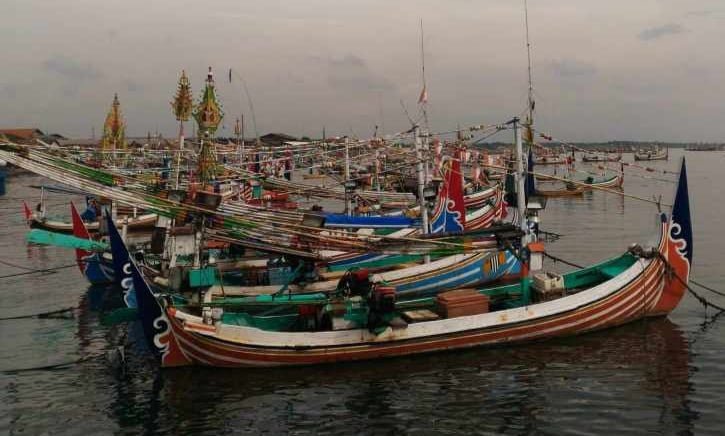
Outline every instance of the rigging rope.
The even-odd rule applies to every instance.
[[[49,318],[54,315],[57,315],[66,313],[71,312],[77,308],[73,307],[67,307],[65,308],[59,309],[51,311],[32,314],[14,316],[10,317],[0,318],[0,321],[13,320],[33,318]]]
[[[684,280],[679,276],[666,258],[661,253],[657,252],[656,255],[665,265],[668,274],[670,274],[678,280],[688,291],[692,296],[706,308],[711,307],[718,310],[718,314],[724,312],[725,312],[725,307],[721,306],[710,301],[698,293]],[[561,262],[573,267],[583,269],[584,267],[552,255],[547,252],[543,252],[544,256],[551,258],[552,260]],[[719,291],[695,281],[690,278],[689,281],[697,286],[721,296],[725,296],[725,292]]]
[[[31,274],[47,272],[51,272],[59,270],[73,267],[77,267],[76,263],[71,264],[59,266],[50,268],[30,270],[25,272],[6,275],[0,277],[0,279],[10,278],[14,277],[27,275]]]
[[[542,253],[547,257],[557,262],[560,262],[573,267],[581,269],[584,269],[585,267],[572,262],[570,262],[561,258],[555,256],[545,251]]]

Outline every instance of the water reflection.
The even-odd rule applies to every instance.
[[[194,368],[158,372],[148,367],[146,376],[153,380],[150,391],[145,394],[124,388],[125,394],[117,399],[123,404],[113,409],[127,412],[133,399],[147,398],[141,418],[148,431],[161,428],[217,434],[233,423],[273,431],[327,431],[335,433],[418,430],[456,433],[461,431],[507,433],[538,431],[561,433],[640,433],[644,432],[673,433],[690,432],[697,415],[691,411],[687,396],[690,389],[688,344],[682,332],[668,319],[653,319],[601,333],[522,347],[478,350],[322,367],[246,371]],[[159,413],[159,407],[173,413]]]

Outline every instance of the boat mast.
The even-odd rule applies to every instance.
[[[245,161],[245,147],[244,136],[245,132],[244,127],[244,114],[242,113],[240,114],[241,122],[240,126],[241,132],[241,163],[243,164]]]
[[[428,183],[430,170],[429,169],[429,163],[427,159],[429,148],[429,125],[427,113],[427,104],[428,100],[425,70],[424,32],[422,17],[420,21],[421,39],[421,68],[423,88],[418,102],[421,106],[424,124],[423,135],[425,139],[422,145],[425,151],[426,158],[423,164],[424,166],[424,181]]]
[[[348,216],[352,216],[352,200],[348,191],[347,183],[350,181],[350,167],[349,144],[349,138],[345,135],[344,146],[344,172],[345,182],[344,186],[346,194],[346,198],[345,211]]]
[[[525,168],[526,168],[525,161],[527,158],[523,150],[522,138],[519,126],[519,118],[515,117],[512,121],[515,139],[516,153],[516,161],[517,167],[516,176],[517,206],[520,230],[527,234],[528,226],[527,227],[526,209],[525,182],[526,177]],[[522,238],[522,247],[526,244],[527,240],[526,234]]]
[[[242,133],[240,122],[240,118],[237,118],[235,124],[234,128],[234,132],[236,137],[236,142],[238,155],[240,166],[243,161],[243,155],[244,153],[243,148],[243,144],[240,138]]]
[[[527,0],[524,0],[525,14],[525,30],[527,54],[527,66],[528,78],[527,119],[525,124],[527,129],[526,134],[527,135],[526,139],[530,144],[533,143],[533,135],[532,128],[534,120],[534,115],[535,103],[533,93],[532,68],[531,63],[531,47],[529,35],[528,12],[528,4]]]
[[[429,234],[428,212],[424,194],[425,184],[425,177],[422,144],[420,134],[420,126],[414,126],[415,146],[417,165],[418,191],[418,198],[420,207],[421,223],[421,234]]]

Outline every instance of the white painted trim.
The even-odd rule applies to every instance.
[[[407,328],[394,330],[390,328],[377,336],[364,329],[317,332],[282,332],[264,331],[257,328],[224,324],[219,324],[215,333],[196,332],[232,343],[274,347],[319,347],[393,342],[398,340],[419,339],[431,336],[502,326],[527,321],[531,321],[571,311],[599,300],[616,292],[638,277],[652,261],[651,259],[640,259],[621,274],[590,289],[552,301],[516,308],[483,314],[410,324]],[[178,311],[175,316],[180,319],[200,323],[202,318]],[[659,279],[657,275],[648,281],[647,286],[651,286],[651,281]]]

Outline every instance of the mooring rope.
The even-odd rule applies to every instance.
[[[573,267],[581,269],[585,268],[585,267],[569,261],[563,259],[552,255],[546,251],[542,254],[547,257],[555,261],[560,262]]]
[[[0,370],[0,372],[7,374],[11,374],[34,371],[41,371],[61,369],[67,367],[81,363],[103,356],[103,354],[91,354],[93,355],[84,356],[74,360],[53,364],[31,367],[4,370]]]
[[[719,291],[700,283],[691,278],[690,277],[689,282],[699,287],[716,294],[725,297],[725,292]]]
[[[42,269],[38,269],[27,271],[20,273],[10,274],[8,275],[0,276],[0,279],[3,279],[15,277],[27,275],[39,273],[52,272],[59,270],[73,267],[77,267],[76,263],[65,265],[55,267]]]
[[[0,259],[0,264],[28,271],[37,271],[33,268],[31,268],[16,264]]]
[[[657,252],[656,255],[665,265],[668,274],[673,276],[687,289],[689,293],[705,307],[711,307],[719,311],[718,313],[725,312],[725,308],[717,304],[713,303],[698,293],[684,280],[678,275],[667,259],[661,253]],[[725,297],[725,292],[719,291],[708,286],[702,284],[689,277],[689,282],[715,294]],[[547,257],[555,261],[558,261],[573,267],[583,269],[584,267],[552,255],[547,252],[542,253]]]
[[[57,315],[70,312],[76,309],[75,307],[68,307],[51,311],[32,314],[14,316],[10,317],[0,318],[0,321],[13,320],[33,318],[48,318],[53,315]]]

